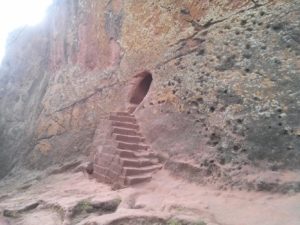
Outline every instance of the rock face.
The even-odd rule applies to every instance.
[[[228,178],[249,173],[248,168],[253,166],[269,170],[300,169],[300,91],[299,63],[300,45],[300,8],[297,0],[285,1],[274,0],[194,1],[182,0],[178,1],[86,0],[56,0],[49,11],[49,17],[38,27],[19,30],[12,34],[7,49],[7,54],[0,71],[0,177],[4,176],[16,165],[39,169],[93,152],[93,137],[98,123],[112,111],[124,110],[133,105],[143,133],[154,149],[168,160],[188,162],[206,172],[208,183],[221,178]],[[143,71],[150,71],[153,79],[148,93],[142,101],[132,98],[132,94],[137,87],[133,77]]]

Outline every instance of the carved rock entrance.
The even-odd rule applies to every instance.
[[[130,85],[131,86],[129,90],[129,106],[128,108],[129,112],[133,112],[137,107],[143,100],[147,94],[149,90],[153,79],[151,73],[147,71],[144,71],[134,76],[134,77]]]

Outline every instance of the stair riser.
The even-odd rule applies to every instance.
[[[156,169],[146,169],[148,170],[144,169],[140,168],[141,169],[123,169],[122,174],[125,176],[133,176],[140,175],[148,173],[154,172],[159,169],[154,168]]]
[[[135,124],[126,123],[114,121],[112,121],[112,126],[114,127],[118,127],[128,129],[132,129],[136,131],[140,130],[139,129],[139,126]]]
[[[148,148],[148,146],[144,146],[135,144],[130,144],[119,142],[117,145],[118,148],[121,149],[136,151],[141,150],[147,150]]]
[[[139,157],[137,156],[132,152],[120,152],[119,154],[122,159],[122,157],[126,158],[130,158],[135,159]]]
[[[137,123],[136,119],[132,117],[120,116],[115,116],[111,115],[109,118],[109,120],[121,122],[130,123],[136,124]]]
[[[130,179],[126,178],[124,183],[126,184],[124,185],[133,185],[137,184],[151,181],[151,177],[147,177],[149,178],[142,178]]]
[[[125,167],[141,167],[155,165],[150,161],[124,161],[121,159],[122,166]]]

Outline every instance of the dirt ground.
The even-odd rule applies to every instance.
[[[61,225],[71,225],[76,224],[85,225],[108,224],[115,225],[120,224],[151,224],[174,225],[186,224],[205,225],[296,225],[300,225],[300,194],[291,193],[286,195],[261,192],[231,191],[221,191],[209,186],[199,186],[169,175],[167,171],[161,169],[153,178],[151,182],[114,191],[108,186],[97,182],[81,172],[56,174],[43,178],[37,174],[27,178],[18,180],[14,179],[0,183],[0,209],[1,213],[0,220],[0,225]]]

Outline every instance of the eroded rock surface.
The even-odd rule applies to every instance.
[[[33,184],[29,189],[21,190],[14,187],[23,186],[23,181],[14,179],[8,180],[6,185],[0,186],[0,195],[9,194],[6,198],[2,198],[0,204],[0,224],[21,225],[33,225],[38,224],[53,225],[119,225],[123,224],[138,225],[144,224],[171,225],[238,225],[242,224],[253,225],[261,224],[268,225],[283,224],[298,225],[300,218],[299,212],[300,194],[291,193],[288,195],[240,191],[222,191],[212,187],[192,184],[181,179],[174,179],[167,171],[161,170],[150,182],[115,191],[108,186],[89,178],[83,172],[58,174],[45,177],[34,183],[27,173],[20,174],[26,182]]]
[[[254,174],[271,171],[280,174],[287,170],[298,170],[300,164],[299,83],[299,46],[300,8],[297,0],[285,1],[276,0],[248,1],[153,1],[113,0],[109,1],[57,0],[50,9],[48,18],[40,25],[34,28],[25,28],[14,32],[9,41],[7,54],[0,71],[0,177],[4,176],[14,167],[24,167],[43,170],[49,166],[89,155],[93,150],[94,134],[99,123],[110,112],[125,109],[130,98],[128,88],[134,76],[142,71],[149,71],[153,78],[148,94],[135,111],[146,138],[154,149],[167,161],[167,167],[175,173],[180,168],[193,168],[182,172],[184,178],[194,173],[202,175],[197,181],[203,183],[217,183],[221,180],[226,185],[246,187],[252,189],[260,185],[262,189],[270,189],[266,183],[292,182],[289,189],[300,190],[295,176],[282,177],[270,182],[256,178],[250,177]]]

